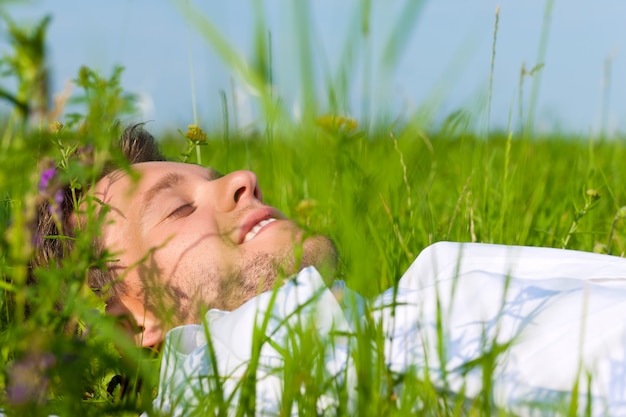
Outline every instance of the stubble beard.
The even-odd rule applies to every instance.
[[[308,238],[297,248],[290,247],[275,253],[261,253],[256,255],[242,264],[237,272],[220,276],[213,271],[198,271],[203,278],[196,281],[190,288],[195,287],[195,303],[197,308],[186,308],[192,317],[187,317],[185,321],[201,322],[203,310],[215,308],[222,310],[231,311],[263,292],[271,290],[276,286],[282,285],[285,279],[297,273],[302,269],[309,266],[315,266],[321,274],[328,285],[332,281],[337,265],[338,255],[335,245],[327,236],[317,235]]]

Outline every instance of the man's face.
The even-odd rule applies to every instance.
[[[135,307],[142,307],[148,312],[170,312],[170,317],[160,317],[174,324],[199,322],[202,308],[234,309],[261,292],[272,288],[278,277],[294,273],[305,266],[334,267],[336,255],[332,242],[324,236],[303,237],[303,231],[276,209],[264,204],[256,177],[252,172],[238,171],[222,176],[213,170],[196,165],[170,162],[147,162],[131,166],[139,179],[118,170],[99,181],[95,189],[96,196],[108,207],[103,235],[103,243],[115,260],[109,265],[123,280],[125,288],[122,303],[136,316]]]

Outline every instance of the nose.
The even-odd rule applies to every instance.
[[[217,181],[222,182],[224,188],[220,200],[221,209],[225,211],[229,211],[252,200],[257,200],[262,202],[262,194],[258,184],[257,176],[252,171],[235,171],[226,175]]]

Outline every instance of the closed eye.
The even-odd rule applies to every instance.
[[[192,203],[187,203],[177,208],[170,213],[167,217],[168,219],[173,218],[179,218],[187,216],[191,214],[195,211],[196,208],[194,207]]]

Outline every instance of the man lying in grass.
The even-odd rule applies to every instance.
[[[307,234],[277,210],[264,204],[256,176],[243,170],[224,175],[202,166],[164,161],[150,135],[137,126],[124,132],[121,146],[131,166],[110,171],[86,194],[80,209],[75,211],[67,192],[61,205],[64,230],[79,232],[89,198],[98,203],[97,211],[105,218],[96,250],[111,254],[105,268],[90,271],[90,285],[107,297],[107,313],[128,317],[126,329],[141,346],[162,346],[161,380],[154,408],[176,415],[251,412],[263,415],[316,413],[361,415],[385,401],[402,412],[425,412],[430,407],[472,407],[473,402],[488,410],[492,403],[520,415],[587,412],[595,415],[626,414],[626,276],[626,259],[557,249],[472,244],[440,243],[425,248],[396,286],[368,303],[332,279],[338,253],[330,240],[323,236]],[[63,256],[63,240],[52,239],[42,242],[38,265]],[[58,225],[48,207],[41,207],[38,222],[38,236],[56,235]],[[436,396],[450,394],[442,406]]]

